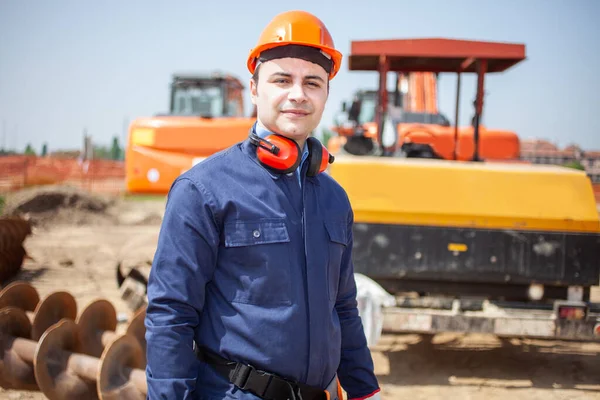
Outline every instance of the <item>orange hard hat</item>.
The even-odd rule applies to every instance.
[[[329,79],[331,79],[336,75],[340,68],[342,60],[342,55],[339,51],[335,49],[334,43],[330,33],[322,21],[312,14],[304,11],[288,11],[275,16],[265,28],[262,32],[256,46],[250,51],[247,62],[247,66],[251,74],[253,75],[261,54],[266,51],[283,46],[293,45],[306,46],[318,49],[323,56],[331,62],[331,67],[329,71]]]

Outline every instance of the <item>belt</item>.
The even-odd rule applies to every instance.
[[[262,399],[269,400],[334,400],[338,397],[334,391],[331,395],[328,391],[288,379],[279,376],[268,372],[259,370],[250,365],[239,362],[230,361],[206,349],[202,348],[196,347],[195,352],[198,359],[207,363],[213,367],[216,371],[229,380],[230,383],[243,390],[248,391]]]

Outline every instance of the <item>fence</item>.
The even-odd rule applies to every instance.
[[[42,157],[18,155],[19,156],[10,156],[0,157],[0,193],[5,193],[33,186],[55,184],[66,184],[93,192],[112,193],[116,194],[125,192],[125,177],[124,162],[98,159],[85,161],[69,158]]]
[[[88,191],[115,194],[125,193],[125,175],[124,162],[100,159],[85,161],[69,158],[40,157],[19,155],[20,156],[8,156],[0,157],[0,194],[9,192],[32,186],[62,183],[82,188]],[[594,184],[594,193],[597,201],[600,205],[600,184]]]

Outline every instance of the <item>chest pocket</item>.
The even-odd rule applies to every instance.
[[[329,300],[334,302],[336,300],[339,284],[342,256],[347,246],[347,225],[345,221],[337,220],[325,220],[325,226],[329,236],[328,251],[329,258],[327,275],[328,291]]]
[[[224,246],[221,250],[220,258],[221,270],[227,283],[220,288],[228,301],[266,306],[285,305],[291,304],[290,254],[290,238],[284,219],[265,219],[256,221],[235,221],[224,224]]]

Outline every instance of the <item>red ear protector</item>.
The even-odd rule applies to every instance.
[[[293,172],[298,168],[301,160],[301,149],[295,141],[279,134],[272,134],[263,139],[258,136],[254,131],[251,131],[249,137],[251,142],[257,146],[257,158],[262,165],[277,173],[285,174]],[[327,165],[334,162],[334,156],[330,154],[326,148],[321,144],[319,140],[310,136],[307,140],[308,152],[309,154],[307,160],[308,165],[307,176],[313,177],[322,172],[326,169]]]

